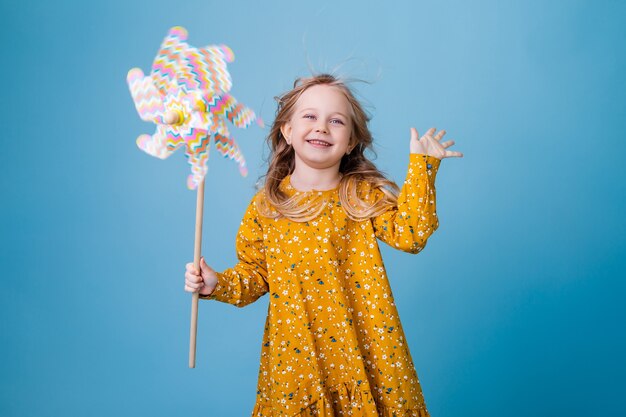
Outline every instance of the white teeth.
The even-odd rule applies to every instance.
[[[318,140],[308,140],[309,143],[313,143],[326,146],[332,146],[327,142],[326,142]]]

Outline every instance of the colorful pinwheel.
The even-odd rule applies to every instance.
[[[181,146],[185,145],[185,154],[191,166],[192,173],[189,177],[187,183],[189,189],[196,189],[206,174],[208,168],[209,144],[212,137],[219,153],[237,162],[242,176],[248,175],[245,160],[238,146],[230,134],[226,124],[226,119],[238,128],[245,128],[255,121],[262,127],[262,122],[252,110],[237,102],[235,98],[228,94],[233,83],[225,65],[234,60],[234,53],[225,45],[196,48],[186,43],[187,31],[181,27],[174,27],[167,34],[153,63],[151,74],[146,77],[140,68],[131,69],[126,78],[139,115],[144,121],[151,121],[157,124],[156,132],[152,135],[141,134],[137,139],[138,146],[148,154],[163,159],[168,157]]]
[[[158,124],[154,135],[142,134],[137,139],[138,147],[152,156],[165,159],[180,147],[185,145],[185,154],[190,164],[192,172],[187,181],[188,189],[198,189],[197,199],[194,256],[195,268],[199,270],[201,243],[205,176],[208,169],[209,145],[212,137],[219,154],[237,161],[241,175],[247,176],[245,160],[237,144],[230,135],[226,121],[240,128],[245,128],[255,121],[262,127],[263,123],[252,110],[237,102],[235,98],[228,94],[232,86],[232,81],[225,65],[235,59],[231,49],[224,45],[195,48],[186,43],[187,31],[181,27],[173,27],[167,34],[153,63],[151,74],[147,76],[138,68],[131,69],[126,77],[135,106],[141,118]],[[192,299],[190,338],[189,367],[195,367],[195,358],[198,303],[198,293],[194,293]]]

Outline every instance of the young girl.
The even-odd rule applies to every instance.
[[[376,238],[398,249],[412,253],[420,252],[438,225],[435,200],[435,177],[442,157],[462,157],[461,153],[447,150],[454,141],[440,142],[446,131],[431,129],[420,139],[415,129],[411,129],[410,158],[407,177],[401,190],[384,176],[364,154],[372,145],[372,136],[367,127],[368,117],[347,86],[330,74],[296,80],[294,88],[279,98],[276,118],[268,138],[271,157],[263,189],[254,196],[242,220],[236,242],[238,264],[218,274],[202,259],[199,274],[190,262],[186,267],[186,292],[199,291],[201,298],[212,299],[242,307],[269,293],[270,301],[263,340],[254,417],[287,416],[310,417],[352,416],[356,417],[429,416],[391,291]]]

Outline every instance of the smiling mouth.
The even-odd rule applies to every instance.
[[[313,139],[309,140],[305,140],[309,143],[314,145],[323,146],[329,147],[333,145],[331,143],[321,140],[316,139]]]

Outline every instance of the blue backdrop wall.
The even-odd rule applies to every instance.
[[[200,307],[197,369],[187,369],[190,296],[183,291],[184,264],[193,258],[195,194],[184,187],[189,168],[181,151],[164,162],[138,151],[134,138],[154,128],[138,119],[125,82],[126,71],[137,65],[147,71],[167,29],[178,24],[189,29],[191,44],[226,43],[238,57],[229,67],[234,80],[233,94],[271,123],[275,109],[274,96],[288,89],[295,77],[325,70],[373,82],[355,85],[372,114],[378,166],[397,181],[403,181],[408,160],[409,129],[445,128],[465,158],[444,160],[437,181],[440,227],[420,256],[382,249],[429,410],[433,416],[626,416],[625,254],[625,143],[626,5],[619,1],[412,1],[398,2],[328,1],[309,2],[121,1],[94,2],[25,0],[0,4],[0,29],[3,39],[0,174],[0,313],[0,416],[246,416],[252,409],[267,297],[243,309],[204,301]],[[240,179],[235,165],[213,153],[207,183],[203,252],[218,271],[235,264],[234,238],[257,179],[264,171],[266,129],[254,128],[234,132],[248,161],[250,176]]]

